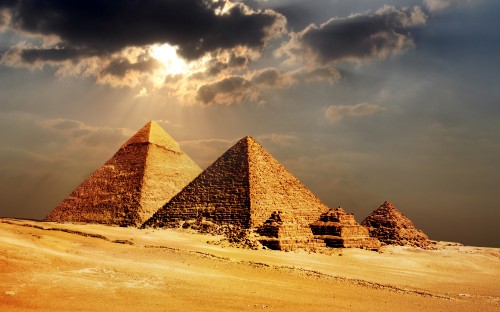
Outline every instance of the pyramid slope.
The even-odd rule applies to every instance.
[[[317,219],[321,213],[328,209],[304,186],[275,159],[250,137],[245,137],[239,141],[227,151],[199,176],[186,187],[144,224],[144,227],[176,226],[182,221],[205,218],[220,224],[230,224],[245,228],[252,228],[262,225],[271,215],[275,210],[283,210],[293,215],[304,228],[311,219]]]
[[[307,226],[312,222],[317,220],[320,215],[329,209],[312,192],[261,146],[251,138],[247,138],[247,143],[249,151],[249,174],[250,184],[251,206],[252,225],[256,226],[265,222],[271,215],[274,211],[282,211],[294,216],[297,222]]]
[[[392,203],[385,201],[381,206],[370,214],[361,224],[369,230],[371,236],[376,237],[383,243],[396,245],[424,247],[428,246],[430,242],[426,234],[425,234],[414,226],[413,222],[400,212]]]
[[[150,218],[142,227],[154,227],[177,226],[180,221],[201,219],[206,218],[218,223],[231,223],[243,227],[248,227],[250,216],[249,182],[248,175],[248,147],[244,140],[240,140],[220,157],[167,203]]]
[[[46,221],[71,222],[84,222],[125,225],[139,225],[149,218],[152,214],[200,173],[201,169],[185,154],[180,149],[177,143],[154,122],[149,122],[124,144],[115,155],[83,182],[46,217]]]

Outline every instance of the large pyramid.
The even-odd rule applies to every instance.
[[[402,214],[392,203],[385,201],[381,206],[370,214],[361,224],[369,230],[371,236],[376,237],[383,243],[396,245],[425,247],[430,244],[428,237],[420,230],[415,227],[412,221]]]
[[[315,240],[308,225],[317,220],[322,213],[328,211],[328,207],[323,204],[318,198],[255,141],[250,137],[245,137],[239,141],[227,151],[208,168],[168,202],[163,208],[159,210],[142,227],[175,227],[186,221],[199,220],[206,220],[218,224],[228,224],[244,229],[257,229],[263,226],[267,220],[280,213],[287,215],[286,228],[295,230],[280,231],[293,239],[287,239],[283,236],[276,237],[278,249],[290,249],[301,248]]]
[[[96,223],[139,226],[191,181],[202,171],[196,163],[183,153],[178,144],[157,123],[150,121],[125,143],[120,148],[116,154],[82,183],[46,217],[46,221],[54,221],[87,222]]]

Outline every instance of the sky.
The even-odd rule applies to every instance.
[[[500,247],[500,37],[499,0],[318,0],[314,1],[280,0],[221,1],[199,0],[101,1],[0,0],[0,199],[0,216],[42,219],[78,185],[117,151],[120,145],[151,119],[157,121],[203,169],[239,139],[250,134],[331,208],[340,206],[354,214],[358,223],[388,199],[432,239],[459,242],[470,245]]]

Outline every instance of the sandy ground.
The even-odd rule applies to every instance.
[[[220,238],[176,230],[143,230],[96,225],[64,224],[0,218],[0,311],[7,311],[217,311],[412,311],[500,311],[500,249],[462,246],[443,246],[438,250],[427,250],[397,247],[385,247],[380,253],[356,249],[333,250],[328,254],[242,249],[206,243]]]

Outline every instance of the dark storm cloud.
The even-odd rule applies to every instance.
[[[38,53],[30,51],[23,55],[28,61],[72,59],[81,56],[110,54],[132,46],[142,46],[157,43],[166,43],[179,46],[179,54],[188,59],[195,59],[210,51],[241,46],[257,49],[262,48],[274,26],[284,24],[284,17],[272,11],[252,11],[240,3],[219,14],[227,5],[226,1],[184,0],[160,0],[142,1],[126,0],[118,1],[84,0],[65,1],[49,0],[32,1],[26,0],[3,2],[12,17],[11,27],[30,33],[42,35],[57,35],[67,48],[56,51],[54,49],[42,50]]]
[[[311,13],[308,9],[308,2],[303,2],[301,3],[292,3],[288,5],[274,8],[276,11],[286,16],[288,22],[292,29],[297,29],[298,30],[302,29],[307,26],[310,22],[312,18]]]
[[[226,105],[234,105],[246,101],[250,101],[262,103],[261,93],[272,88],[274,90],[288,87],[294,85],[296,81],[292,73],[283,72],[276,68],[263,68],[265,69],[255,71],[249,74],[244,77],[232,75],[219,80],[204,84],[199,87],[196,93],[196,100],[205,105],[221,104]]]
[[[426,16],[418,6],[411,10],[407,9],[398,9],[386,6],[373,13],[353,15],[347,18],[334,18],[319,26],[312,24],[301,32],[292,34],[292,40],[281,50],[293,58],[312,58],[322,64],[346,60],[351,61],[361,61],[385,57],[391,54],[396,54],[413,43],[409,32],[415,27],[425,24]]]
[[[293,30],[299,30],[304,28],[317,19],[318,15],[322,16],[322,15],[327,14],[327,16],[322,18],[331,18],[335,14],[339,14],[337,10],[332,10],[332,6],[338,7],[339,3],[334,3],[330,0],[316,0],[312,1],[292,0],[279,0],[267,1],[245,0],[239,0],[244,4],[254,9],[271,9],[282,14],[286,17],[288,26]]]
[[[102,72],[103,75],[112,75],[118,77],[124,77],[127,73],[132,72],[152,72],[152,71],[162,65],[154,59],[151,59],[140,61],[133,63],[128,60],[129,59],[123,58],[116,58],[111,61],[108,65]]]
[[[11,8],[15,6],[17,4],[18,0],[4,0],[0,2],[0,10],[6,8]]]
[[[252,83],[244,78],[237,76],[231,76],[221,80],[203,85],[197,90],[197,100],[206,105],[216,104],[223,105],[230,105],[242,102],[246,100],[255,100],[258,96],[258,92]]]
[[[207,69],[207,73],[210,77],[218,74],[226,70],[231,69],[241,69],[247,67],[249,62],[249,58],[245,56],[239,55],[238,56],[233,53],[231,53],[228,60],[224,61],[219,58],[215,58],[211,60]]]
[[[57,62],[64,61],[70,59],[77,59],[83,56],[89,56],[87,52],[76,49],[70,48],[51,48],[49,49],[24,49],[20,51],[20,55],[23,61],[27,63],[34,63],[39,60],[49,61],[53,62]]]
[[[363,12],[372,11],[385,5],[389,5],[399,7],[412,7],[416,5],[422,5],[422,0],[377,0],[363,1],[341,0],[316,0],[312,1],[294,0],[238,0],[241,2],[254,9],[270,9],[279,13],[285,16],[287,20],[287,26],[294,31],[300,31],[312,23],[316,23],[326,21],[334,17],[343,17],[351,15],[356,12]],[[473,0],[427,0],[430,1],[475,1]]]

